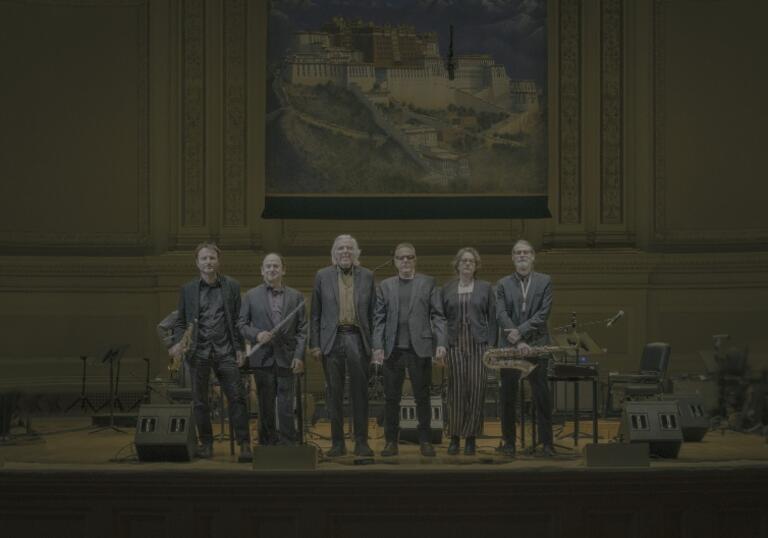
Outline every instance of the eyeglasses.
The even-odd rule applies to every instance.
[[[411,261],[415,259],[417,257],[414,255],[403,255],[399,256],[395,256],[395,259],[399,261]]]

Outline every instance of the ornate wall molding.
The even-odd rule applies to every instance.
[[[205,6],[204,0],[183,0],[182,9],[182,45],[183,53],[182,76],[182,116],[181,135],[182,139],[181,164],[181,187],[180,191],[181,211],[181,228],[205,226],[206,220],[205,164],[206,159],[205,136]]]
[[[247,142],[246,125],[247,101],[246,75],[247,43],[247,3],[243,0],[225,0],[224,5],[224,142],[223,227],[242,227],[246,225],[246,205],[248,200],[246,184],[246,147]]]
[[[605,224],[622,224],[624,219],[623,202],[623,116],[623,11],[622,0],[602,0],[601,5],[601,127],[600,131],[601,161],[601,180],[600,223]]]
[[[560,83],[559,94],[560,123],[559,154],[560,181],[559,188],[559,223],[564,224],[578,224],[582,221],[581,192],[581,35],[581,0],[562,0],[559,4],[559,30],[560,34],[559,45],[559,79]]]

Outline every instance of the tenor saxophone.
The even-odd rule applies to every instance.
[[[525,356],[520,349],[508,347],[506,348],[488,348],[484,353],[482,357],[482,361],[485,366],[492,369],[516,369],[521,371],[523,377],[527,377],[538,365],[531,362],[526,358],[540,356],[564,351],[561,347],[555,346],[531,346]]]
[[[187,327],[180,340],[180,348],[179,353],[171,357],[168,367],[168,370],[172,379],[176,375],[180,368],[183,358],[190,346],[194,329],[194,322],[190,322]]]

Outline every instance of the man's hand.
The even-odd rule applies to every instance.
[[[315,361],[319,361],[322,357],[322,353],[320,348],[310,348],[310,353],[312,357]]]
[[[262,331],[257,334],[257,342],[262,345],[267,343],[271,340],[273,336],[271,332],[267,331]]]
[[[509,343],[514,345],[515,344],[521,339],[521,335],[518,329],[517,328],[513,328],[511,329],[506,329],[507,333],[507,339]]]
[[[175,357],[181,354],[182,346],[181,342],[178,342],[172,346],[168,349],[168,353],[170,357]]]
[[[304,362],[298,358],[294,358],[291,364],[291,368],[294,374],[300,374],[304,372]]]
[[[447,349],[444,346],[437,346],[435,353],[435,361],[438,365],[443,366],[447,365],[446,364]]]
[[[239,368],[241,368],[245,365],[246,359],[247,358],[244,352],[240,350],[236,351],[236,363]]]
[[[383,349],[376,349],[372,351],[374,352],[373,353],[371,362],[376,365],[380,366],[383,365],[384,359],[385,358]]]

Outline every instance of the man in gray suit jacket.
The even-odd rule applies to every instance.
[[[285,271],[283,260],[279,254],[271,253],[264,257],[261,270],[264,283],[247,291],[240,311],[239,328],[243,336],[253,347],[247,361],[248,367],[254,373],[257,385],[260,417],[259,441],[260,445],[292,445],[298,442],[294,420],[295,384],[293,374],[302,374],[307,326],[303,296],[299,291],[283,285],[282,281]],[[277,426],[275,421],[276,417],[275,400],[277,400]]]
[[[180,354],[182,336],[188,327],[192,327],[192,337],[187,353],[192,371],[192,386],[195,419],[201,444],[197,451],[197,457],[211,458],[213,453],[213,439],[209,403],[209,380],[212,369],[228,399],[230,419],[240,446],[240,461],[247,462],[251,460],[250,438],[244,388],[239,371],[244,359],[244,342],[237,326],[241,300],[239,282],[218,272],[221,250],[213,243],[202,243],[195,250],[195,260],[200,276],[185,284],[180,290],[177,319],[174,326],[173,345],[169,350],[169,356]]]
[[[360,250],[356,240],[347,234],[336,237],[331,250],[332,265],[317,271],[312,298],[310,333],[310,350],[316,361],[322,358],[326,384],[326,405],[331,423],[332,445],[326,456],[336,457],[346,453],[343,426],[343,400],[345,376],[349,372],[355,444],[354,453],[358,456],[373,456],[368,443],[368,372],[371,354],[371,329],[375,291],[372,271],[359,266]]]
[[[412,384],[417,411],[420,450],[423,456],[435,456],[435,451],[430,441],[431,435],[430,425],[431,417],[430,401],[431,359],[433,352],[437,361],[443,365],[446,354],[446,322],[443,312],[440,291],[432,277],[415,273],[416,261],[415,247],[408,243],[400,243],[395,250],[394,261],[399,275],[382,280],[377,291],[373,334],[374,362],[384,366],[385,420],[385,446],[381,456],[392,456],[398,453],[398,440],[401,396],[406,367]]]
[[[530,347],[548,345],[550,340],[547,324],[552,304],[552,290],[550,275],[533,271],[535,252],[530,243],[521,239],[513,245],[512,254],[516,272],[501,279],[497,284],[497,322],[502,331],[499,343],[499,347],[514,346],[521,350],[524,355],[530,353]],[[538,366],[529,376],[536,413],[539,439],[543,446],[543,454],[548,457],[554,454],[553,444],[551,399],[547,375],[548,357],[542,356],[532,360],[538,362]],[[501,373],[500,399],[503,442],[502,451],[505,455],[514,456],[516,439],[515,416],[515,404],[520,372],[516,370],[504,369]]]

